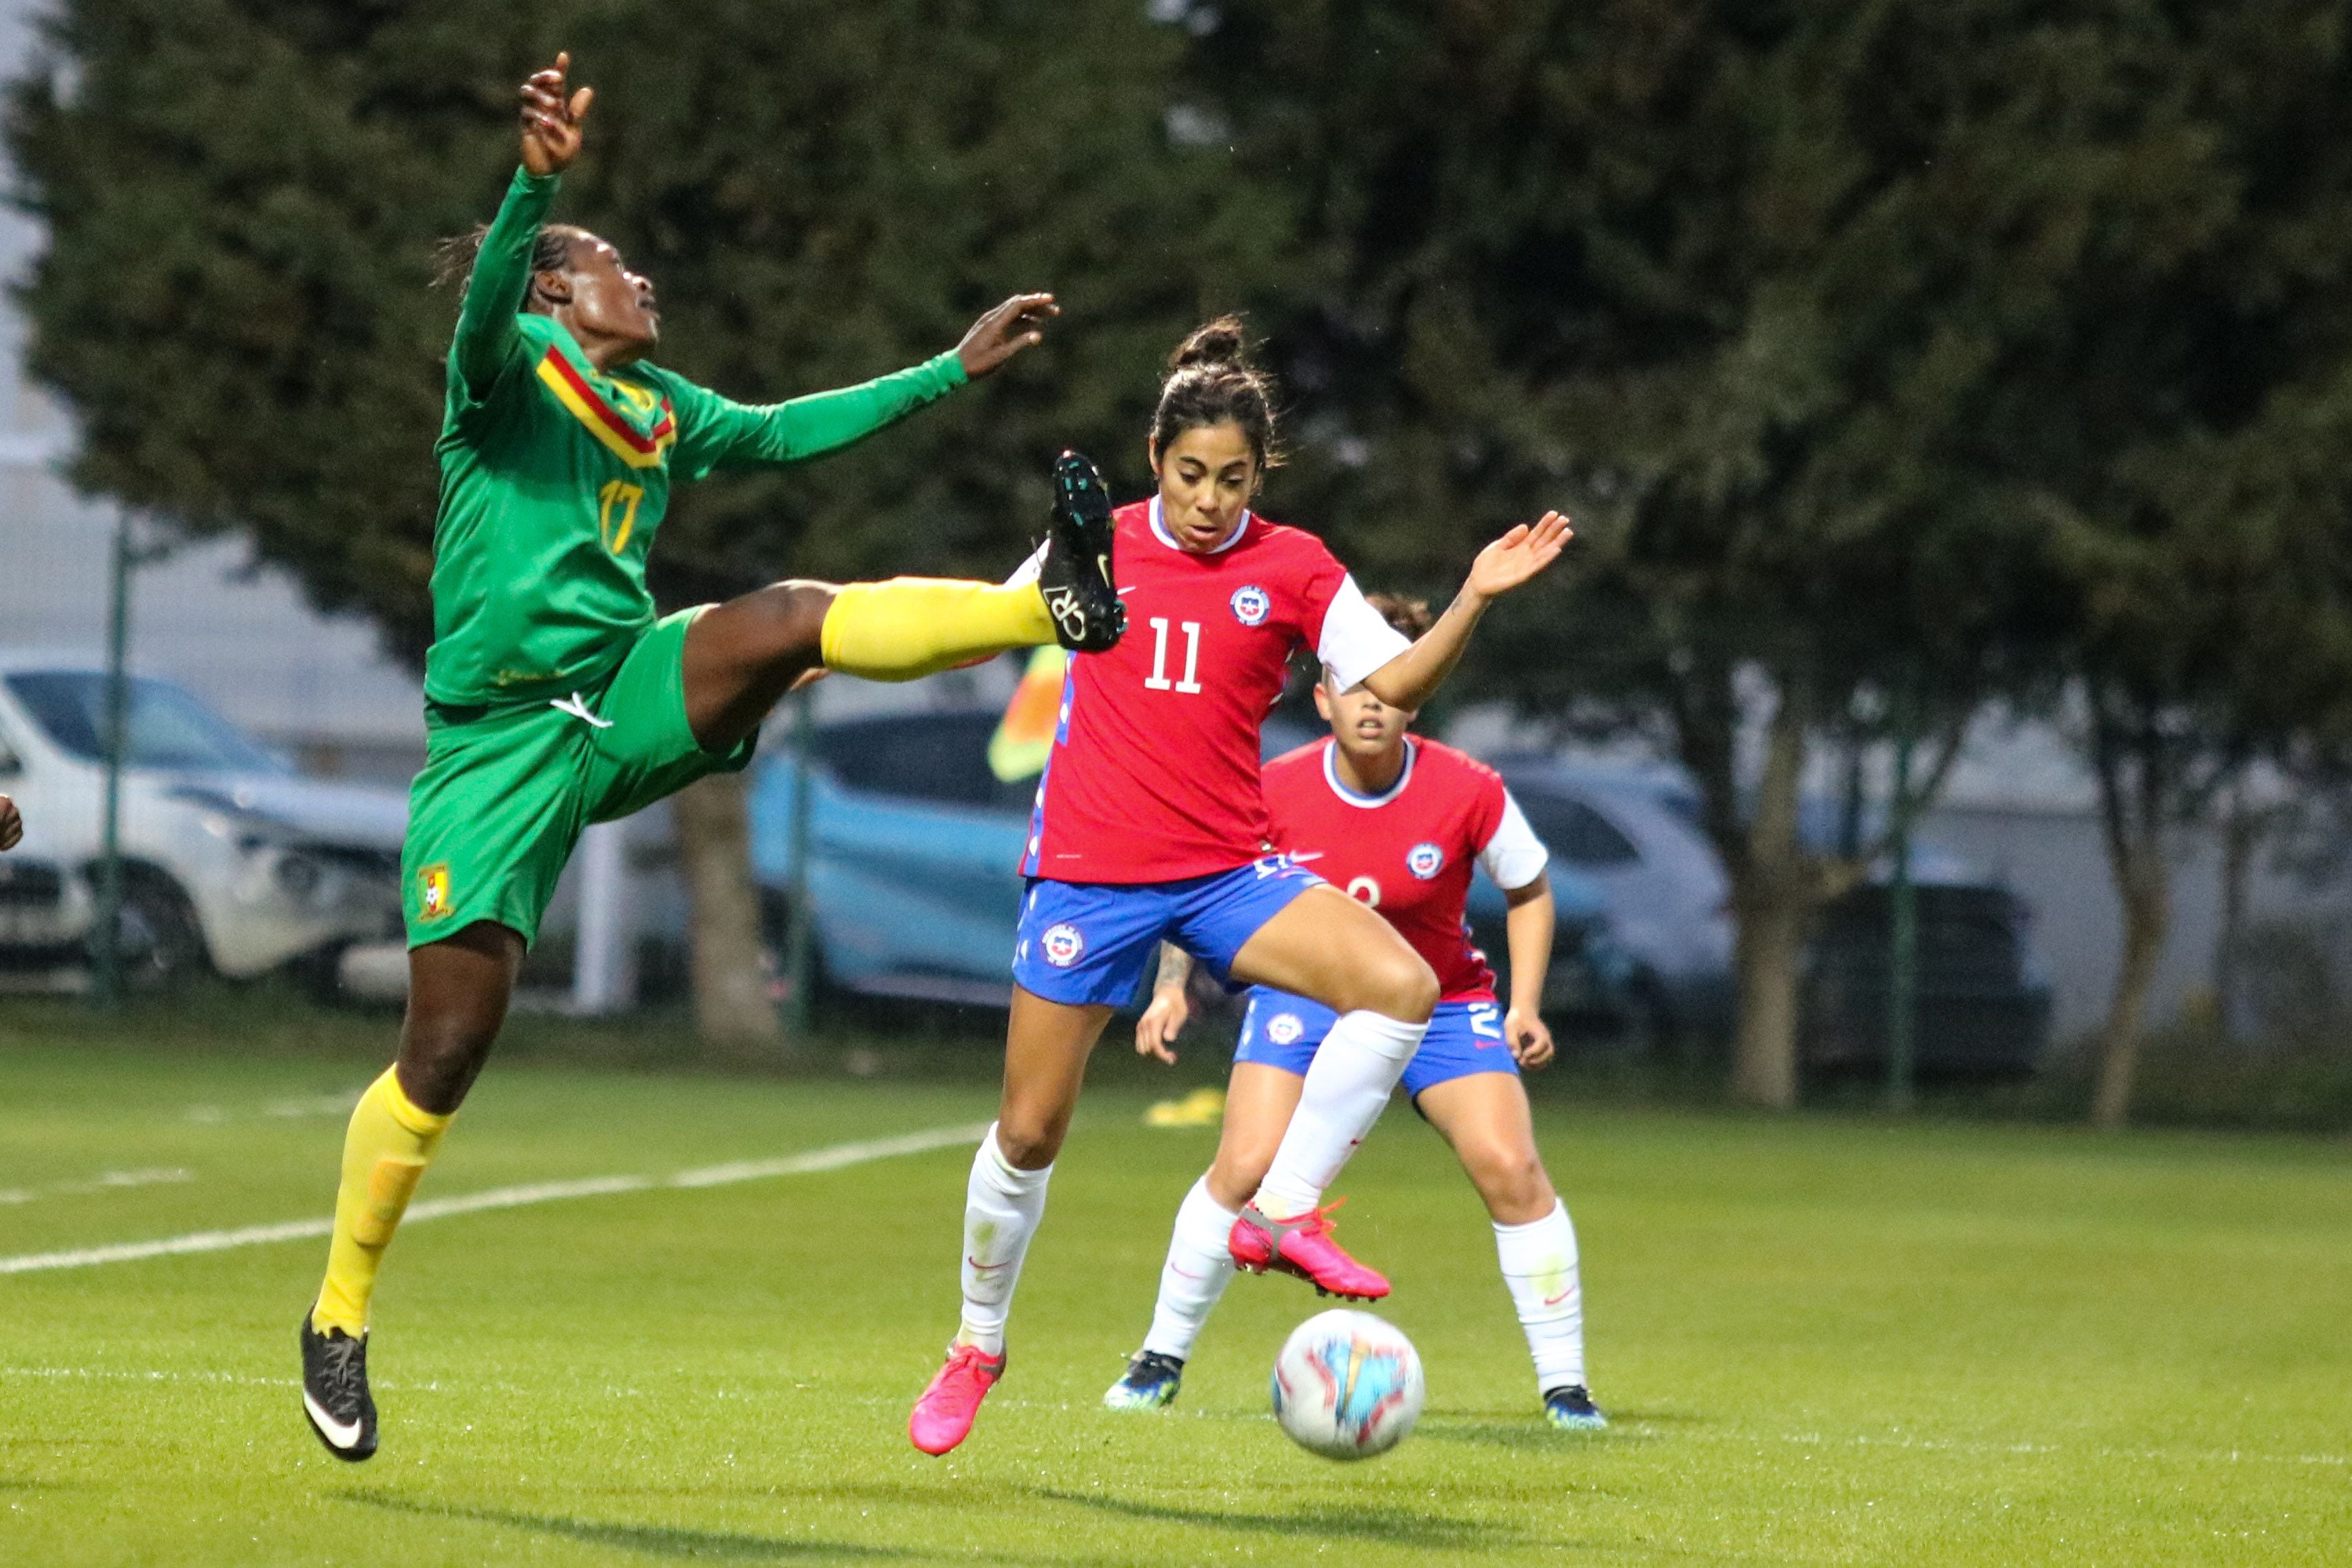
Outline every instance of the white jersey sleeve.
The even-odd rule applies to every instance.
[[[1348,691],[1412,646],[1411,640],[1394,628],[1367,600],[1350,574],[1343,578],[1325,613],[1317,648],[1318,660],[1331,671],[1339,690]]]
[[[1534,883],[1543,872],[1549,861],[1549,850],[1533,831],[1514,798],[1505,790],[1503,815],[1489,842],[1478,852],[1478,864],[1502,890],[1515,891]]]

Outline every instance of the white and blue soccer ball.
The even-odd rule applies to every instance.
[[[1329,1458],[1351,1461],[1384,1453],[1410,1434],[1423,1407],[1426,1388],[1418,1352],[1402,1331],[1375,1315],[1359,1310],[1332,1310],[1310,1318],[1292,1331],[1276,1360],[1272,1382],[1273,1411],[1286,1433],[1301,1447]]]

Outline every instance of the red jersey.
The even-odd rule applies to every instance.
[[[1077,883],[1157,883],[1231,870],[1268,853],[1268,825],[1259,785],[1260,727],[1285,687],[1290,655],[1311,647],[1346,689],[1410,646],[1369,604],[1318,537],[1244,513],[1229,540],[1207,554],[1184,552],[1161,526],[1157,498],[1116,511],[1115,585],[1128,610],[1128,628],[1117,648],[1069,658],[1055,743],[1039,785],[1022,874]]]
[[[1484,955],[1471,942],[1465,912],[1474,865],[1480,865],[1506,890],[1526,887],[1542,874],[1548,857],[1496,772],[1450,746],[1408,736],[1405,765],[1394,785],[1379,796],[1360,795],[1341,784],[1332,765],[1333,742],[1328,740],[1296,750],[1265,764],[1262,782],[1276,848],[1374,909],[1390,921],[1434,971],[1444,1001],[1494,1000],[1495,976]]]

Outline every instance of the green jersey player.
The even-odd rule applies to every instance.
[[[593,91],[569,89],[567,56],[521,87],[521,168],[477,242],[448,365],[432,589],[436,632],[426,664],[428,761],[414,784],[403,871],[412,988],[397,1061],[363,1095],[348,1130],[326,1279],[301,1328],[305,1414],[332,1454],[354,1461],[375,1451],[377,1421],[364,1371],[368,1306],[379,1262],[425,1168],[497,1037],[520,963],[564,864],[585,826],[630,814],[706,774],[746,766],[762,718],[792,686],[825,669],[902,680],[1021,646],[1109,647],[1124,626],[1110,580],[1108,509],[1083,460],[1065,458],[1054,525],[1034,579],[1003,584],[914,578],[845,585],[785,581],[729,602],[656,617],[644,570],[675,480],[739,465],[798,461],[855,442],[1035,344],[1056,307],[1048,294],[1019,294],[980,319],[953,351],[860,386],[761,407],[733,403],[646,361],[660,331],[655,288],[596,235],[545,221],[562,172],[576,156]]]

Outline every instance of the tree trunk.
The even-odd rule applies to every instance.
[[[2129,696],[2093,692],[2093,764],[2099,783],[2102,825],[2124,922],[2124,951],[2110,1010],[2099,1034],[2092,1121],[2100,1127],[2119,1128],[2126,1123],[2140,1055],[2147,997],[2168,934],[2170,910],[2165,829],[2176,811],[2173,760],[2164,735],[2143,704],[2135,704]]]
[[[2246,785],[2242,782],[2231,792],[2223,820],[2223,850],[2221,868],[2221,921],[2214,952],[2213,987],[2217,1025],[2222,1038],[2233,1041],[2242,1037],[2241,981],[2251,878],[2256,853],[2269,823],[2269,813],[2248,805]]]
[[[699,781],[673,797],[690,906],[691,990],[697,1029],[704,1044],[723,1058],[772,1058],[784,1039],[781,1022],[770,997],[761,935],[758,900],[751,872],[745,783],[740,773],[717,773]]]
[[[1764,767],[1734,883],[1734,909],[1737,924],[1738,1020],[1735,1039],[1733,1089],[1738,1098],[1774,1109],[1791,1109],[1798,1102],[1798,967],[1812,906],[1811,868],[1798,835],[1800,792],[1806,752],[1810,693],[1801,677],[1786,677],[1768,733]]]
[[[1790,1110],[1798,1103],[1798,972],[1806,911],[1798,899],[1783,897],[1743,899],[1737,931],[1738,1004],[1733,1089],[1739,1099],[1772,1109]]]
[[[2169,878],[2159,840],[2135,845],[2114,868],[2124,915],[2124,953],[2110,1011],[2099,1036],[2097,1078],[2092,1112],[2094,1123],[2106,1129],[2126,1125],[2140,1054],[2147,996],[2169,931]]]

